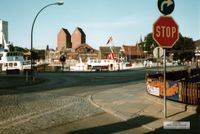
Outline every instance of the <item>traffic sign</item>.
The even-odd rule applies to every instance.
[[[158,8],[161,13],[165,15],[168,15],[172,13],[175,7],[175,5],[174,0],[158,0]]]
[[[163,56],[163,49],[161,47],[157,47],[155,48],[154,48],[153,52],[153,56],[158,59],[159,58]]]
[[[63,63],[64,63],[66,59],[65,55],[62,54],[60,57],[60,61]]]
[[[172,48],[174,45],[179,39],[179,29],[177,24],[173,18],[169,16],[163,16],[159,17],[157,21],[154,23],[153,28],[153,37],[154,39],[160,47],[165,48]]]

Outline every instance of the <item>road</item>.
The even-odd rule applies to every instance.
[[[97,124],[103,125],[110,122],[120,122],[120,120],[107,114],[100,109],[95,107],[91,104],[87,98],[90,95],[103,91],[126,85],[137,83],[144,81],[146,70],[145,70],[140,70],[120,72],[105,72],[83,73],[43,73],[39,74],[39,78],[45,79],[45,82],[37,85],[32,86],[28,86],[17,88],[13,88],[1,90],[0,95],[0,133],[5,134],[9,133],[13,134],[20,133],[32,133],[34,132],[39,133],[41,129],[43,133],[44,132],[50,128],[64,124],[71,124],[70,130],[69,127],[67,133],[72,129],[78,128],[77,123],[86,120],[85,122],[90,122],[90,125],[94,125],[95,122],[91,123],[91,120],[103,120]],[[143,132],[147,129],[142,128],[137,128]],[[110,120],[106,120],[109,115]],[[128,127],[125,123],[123,127]],[[143,92],[146,90],[138,91],[139,92]],[[81,126],[83,127],[84,122]],[[59,132],[62,133],[61,129]]]

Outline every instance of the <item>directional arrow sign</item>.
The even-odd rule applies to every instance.
[[[161,11],[164,11],[164,6],[167,5],[167,7],[168,7],[173,4],[172,0],[165,0],[167,1],[163,1],[161,4]]]
[[[174,0],[158,0],[158,7],[160,12],[165,15],[168,15],[172,13],[174,9],[175,5]]]

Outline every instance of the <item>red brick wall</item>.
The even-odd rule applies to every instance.
[[[62,30],[60,30],[57,36],[57,48],[59,51],[63,49],[61,48],[66,48],[66,36],[64,31]]]
[[[75,30],[72,35],[72,48],[76,49],[78,47],[82,44],[85,43],[85,37],[86,39],[85,35],[80,32],[78,28],[76,29]]]
[[[57,35],[57,48],[60,52],[64,47],[64,49],[67,48],[71,48],[71,36],[70,35],[65,33],[63,29],[61,29]]]

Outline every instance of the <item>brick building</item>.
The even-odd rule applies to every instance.
[[[72,48],[71,37],[71,36],[68,30],[63,28],[61,28],[57,35],[57,50],[59,51],[63,50],[67,48]]]
[[[82,46],[80,45],[86,43],[86,36],[82,29],[78,27],[74,30],[74,31],[72,35],[72,48],[75,49],[79,47],[80,46]]]
[[[76,47],[76,51],[79,55],[79,57],[81,57],[83,62],[85,62],[89,59],[97,59],[99,54],[99,51],[91,47],[90,45],[86,44],[81,44],[77,49]]]
[[[140,47],[139,46],[139,45],[134,46],[124,45],[122,46],[125,56],[126,56],[128,61],[135,60],[135,59],[144,58],[144,53],[142,48]]]
[[[91,47],[90,45],[86,44],[86,36],[82,29],[78,27],[77,27],[72,34],[72,37],[70,34],[68,30],[63,28],[62,27],[58,33],[57,38],[57,51],[52,51],[52,52],[48,54],[50,59],[51,63],[55,63],[54,64],[58,62],[58,53],[62,53],[66,56],[66,60],[71,60],[69,61],[75,60],[79,61],[80,57],[84,63],[85,62],[89,59],[94,59],[98,58],[99,54],[99,51]]]
[[[108,59],[108,56],[112,53],[114,57],[113,58],[117,60],[118,58],[119,60],[121,47],[119,46],[111,46],[113,47],[107,46],[101,46],[100,48],[99,46],[100,54],[100,58],[103,59]]]

